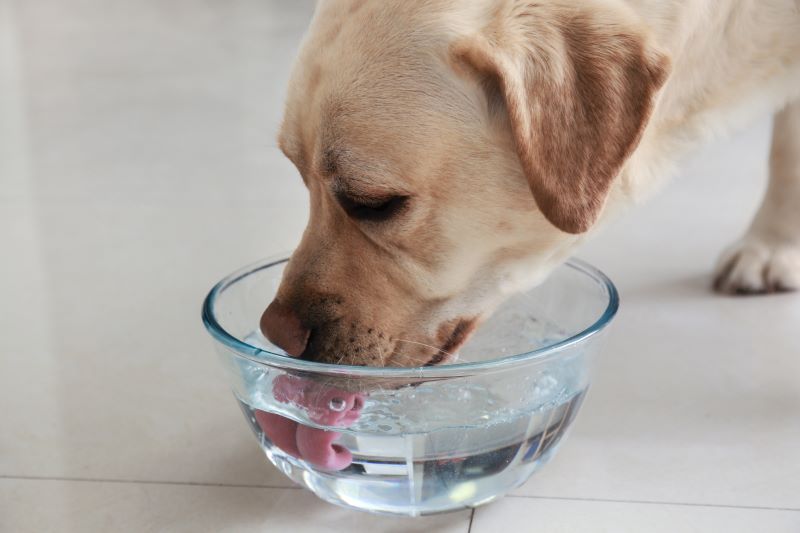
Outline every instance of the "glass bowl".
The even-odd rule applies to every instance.
[[[576,416],[590,383],[592,362],[603,332],[619,308],[616,288],[606,276],[586,263],[573,259],[556,269],[542,285],[510,298],[481,327],[461,351],[455,363],[431,367],[407,368],[380,368],[324,364],[290,358],[261,335],[258,327],[260,315],[275,295],[288,257],[263,261],[229,275],[210,290],[201,312],[244,416],[269,460],[287,476],[331,503],[372,512],[417,516],[476,506],[495,499],[523,483],[552,456]]]

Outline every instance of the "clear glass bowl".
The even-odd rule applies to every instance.
[[[557,269],[543,285],[511,298],[484,323],[451,365],[414,368],[374,368],[324,364],[290,358],[261,335],[258,326],[260,315],[276,293],[287,258],[263,261],[230,275],[212,288],[203,305],[203,320],[215,343],[234,393],[251,428],[270,461],[287,476],[329,502],[366,511],[414,516],[455,510],[489,502],[525,482],[552,455],[577,414],[589,386],[591,365],[603,330],[614,317],[619,303],[615,287],[605,275],[585,263],[572,260]]]

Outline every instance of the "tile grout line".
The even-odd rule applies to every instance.
[[[723,508],[734,509],[781,511],[800,512],[800,507],[772,507],[766,506],[701,503],[666,501],[642,500],[633,500],[602,498],[576,497],[546,496],[511,494],[507,494],[506,497],[511,498],[536,499],[549,500],[577,501],[588,502],[613,503],[646,504],[644,505],[667,505],[697,507]]]
[[[59,481],[89,483],[142,484],[151,485],[196,486],[233,488],[279,489],[302,490],[304,488],[296,485],[287,486],[199,482],[185,481],[143,480],[129,479],[93,478],[42,476],[5,475],[0,474],[0,479],[40,481]],[[602,498],[548,496],[508,494],[504,497],[512,498],[572,501],[639,504],[652,505],[668,505],[698,507],[781,511],[800,512],[800,507],[774,507],[683,502],[644,500],[633,500]],[[474,507],[471,511],[468,533],[471,533],[472,526],[476,509]]]
[[[89,483],[141,484],[158,485],[193,486],[221,487],[228,488],[244,488],[277,489],[302,490],[302,487],[294,485],[290,486],[264,485],[221,483],[182,481],[147,480],[125,479],[97,478],[62,477],[42,476],[7,475],[0,475],[0,479],[42,481],[59,481]]]

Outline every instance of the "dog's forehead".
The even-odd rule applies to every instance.
[[[322,177],[335,169],[346,175],[384,176],[391,180],[435,171],[437,153],[458,153],[457,128],[466,129],[476,116],[475,102],[468,102],[468,92],[448,61],[449,43],[447,35],[436,20],[417,21],[413,2],[367,2],[324,1],[318,9],[293,69],[279,141],[281,147],[307,177]],[[362,5],[352,14],[347,5]],[[450,143],[452,150],[436,149]]]
[[[440,91],[432,91],[420,86],[414,86],[416,81],[392,83],[377,72],[373,76],[375,86],[369,91],[341,79],[321,80],[316,88],[299,85],[293,102],[287,104],[286,114],[279,138],[282,149],[302,168],[310,173],[329,175],[335,173],[387,173],[415,160],[414,154],[430,153],[437,143],[446,142],[448,122],[441,114]]]

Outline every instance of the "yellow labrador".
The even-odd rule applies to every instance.
[[[537,284],[602,222],[651,191],[676,158],[714,132],[729,129],[760,113],[776,109],[769,192],[747,235],[722,258],[715,286],[726,292],[759,292],[800,288],[800,38],[800,3],[796,0],[619,0],[322,0],[319,4],[292,76],[279,145],[299,170],[310,194],[311,216],[303,239],[288,265],[278,294],[262,317],[262,331],[291,355],[322,361],[375,366],[414,366],[441,362],[459,347],[484,316],[512,292]]]

